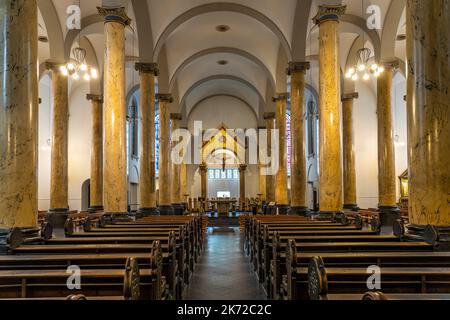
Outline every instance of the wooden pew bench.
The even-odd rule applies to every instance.
[[[117,297],[122,296],[126,300],[130,299],[134,300],[143,299],[165,299],[167,295],[166,289],[165,278],[161,274],[162,265],[161,250],[157,242],[152,247],[152,252],[150,256],[150,268],[140,270],[137,261],[133,258],[127,258],[125,268],[113,269],[81,269],[81,289],[72,290],[68,288],[67,283],[69,276],[66,269],[40,270],[0,270],[0,299],[29,298],[64,297],[73,294],[82,294],[89,297]]]
[[[320,252],[299,252],[293,241],[289,241],[289,245],[286,255],[286,275],[282,275],[281,298],[289,300],[293,300],[305,298],[305,284],[298,281],[304,276],[296,273],[311,267],[311,261],[317,257],[320,257],[321,265],[332,268],[361,268],[366,270],[370,266],[375,266],[391,268],[394,267],[404,267],[415,268],[427,267],[434,268],[445,267],[450,267],[450,252],[433,252],[431,248],[426,251],[407,251],[408,247],[403,247],[398,251],[367,251],[362,250],[359,252],[325,252],[326,248]],[[370,276],[366,274],[366,279]]]

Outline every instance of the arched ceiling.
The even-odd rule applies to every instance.
[[[383,30],[368,30],[364,23],[368,15],[362,13],[363,0],[165,0],[81,0],[83,22],[81,35],[86,37],[92,47],[90,51],[97,55],[96,59],[102,71],[104,46],[103,23],[97,13],[97,5],[124,5],[133,22],[126,35],[126,53],[130,62],[127,66],[127,88],[133,87],[137,81],[132,61],[139,59],[143,62],[159,62],[161,71],[160,87],[179,97],[175,108],[188,113],[198,102],[210,95],[219,94],[234,96],[244,101],[253,108],[260,117],[272,103],[264,103],[270,95],[284,87],[286,82],[285,66],[288,61],[301,61],[318,54],[318,29],[313,27],[311,20],[316,13],[319,3],[342,3],[348,7],[340,25],[340,58],[342,70],[350,59],[349,52],[354,52],[358,37],[364,34],[369,44],[381,58],[392,56],[404,58],[404,44],[395,40],[397,33],[403,33],[401,19],[406,0],[364,0],[365,5],[377,5],[381,8]],[[39,33],[48,35],[50,44],[39,43],[39,61],[63,59],[78,37],[78,31],[68,31],[66,26],[67,6],[74,4],[74,0],[37,0],[41,12]],[[313,62],[306,78],[310,85],[317,87],[318,72],[317,63]],[[225,33],[215,30],[218,25],[226,25],[231,28]],[[228,61],[224,66],[216,63],[221,60]]]

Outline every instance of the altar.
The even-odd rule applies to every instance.
[[[220,215],[224,215],[228,216],[228,215],[232,208],[237,202],[237,200],[235,200],[224,198],[225,199],[210,200],[210,203],[216,207],[217,209],[217,213]]]

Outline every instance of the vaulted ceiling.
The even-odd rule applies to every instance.
[[[133,22],[126,32],[126,44],[128,88],[133,88],[138,80],[133,67],[135,61],[158,62],[160,67],[159,90],[174,94],[176,99],[174,108],[186,115],[201,101],[209,96],[221,94],[234,96],[246,102],[262,120],[263,112],[272,110],[273,106],[269,98],[276,92],[286,90],[287,77],[285,71],[287,62],[310,60],[314,62],[307,78],[312,88],[317,87],[318,70],[316,60],[318,52],[318,29],[314,27],[311,20],[321,3],[340,2],[347,5],[347,11],[341,22],[341,66],[343,70],[352,58],[351,54],[361,43],[362,34],[379,59],[404,58],[405,54],[404,42],[396,41],[397,34],[404,33],[404,12],[405,0],[378,0],[364,1],[364,5],[375,4],[381,8],[383,30],[367,30],[362,0],[223,0],[217,2],[206,0],[80,0],[82,13],[82,32],[68,31],[66,26],[67,6],[79,3],[72,0],[38,0],[40,12],[39,25],[39,34],[49,39],[49,43],[39,42],[39,58],[41,63],[47,60],[63,60],[67,58],[73,45],[81,38],[88,52],[88,59],[102,70],[104,42],[102,19],[98,16],[96,7],[103,5],[124,5]]]

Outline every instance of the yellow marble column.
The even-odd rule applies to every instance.
[[[288,93],[281,93],[272,99],[276,104],[276,128],[279,132],[279,142],[278,146],[279,158],[279,169],[275,178],[275,198],[278,214],[287,214],[289,210],[288,180],[287,173],[287,159],[286,114],[286,108],[288,96]]]
[[[92,135],[91,158],[90,192],[90,201],[89,212],[96,212],[103,211],[103,138],[103,97],[100,95],[87,94],[87,100],[91,101],[92,105]]]
[[[181,196],[181,164],[176,164],[173,160],[172,163],[171,188],[171,200],[175,216],[176,215],[183,215],[183,206],[182,204],[183,200]],[[179,113],[171,113],[170,117],[172,125],[172,132],[180,128],[180,122],[182,119],[182,115]],[[172,141],[172,147],[176,146],[180,141]]]
[[[306,147],[306,140],[304,120],[304,115],[306,114],[305,99],[305,73],[310,67],[310,62],[290,62],[286,73],[291,77],[291,163],[291,214],[303,215],[304,217],[309,211],[307,200],[307,170]]]
[[[206,164],[202,164],[198,167],[200,168],[201,184],[201,198],[206,199],[208,198],[208,168]]]
[[[104,85],[104,177],[104,210],[106,214],[125,214],[128,210],[128,196],[126,138],[126,118],[125,65],[125,26],[130,25],[130,19],[126,16],[125,8],[121,7],[119,8],[98,8],[99,14],[105,18],[104,32],[105,36]]]
[[[240,196],[239,200],[240,204],[240,211],[243,212],[245,211],[246,188],[246,173],[247,165],[241,165],[239,166],[240,180],[240,187],[239,192]]]
[[[38,105],[38,75],[37,66],[38,56],[37,52],[38,38],[37,25],[38,27],[37,7],[36,0],[5,0],[0,2],[0,25],[2,29],[0,36],[1,57],[0,62],[0,84],[2,89],[0,104],[0,229],[23,228],[33,228],[37,226],[37,153]],[[0,238],[6,234],[1,229]]]
[[[180,186],[181,184],[180,191],[180,199],[182,199],[182,203],[185,213],[188,208],[188,202],[189,196],[188,187],[187,166],[187,165],[184,161],[181,165],[180,170]]]
[[[260,198],[261,202],[265,202],[266,200],[266,175],[263,174],[265,169],[264,166],[260,165],[258,165],[259,176],[258,187],[258,193],[260,194]]]
[[[379,77],[377,83],[377,104],[378,126],[378,170],[379,200],[380,218],[382,226],[391,226],[395,220],[400,218],[400,213],[397,205],[396,188],[397,178],[395,172],[395,159],[394,136],[392,113],[392,85],[394,69],[398,63],[384,63],[385,71]]]
[[[156,185],[155,174],[156,170],[155,145],[155,77],[157,77],[159,72],[157,64],[153,63],[136,63],[135,68],[140,73],[140,116],[141,120],[140,155],[140,179],[139,183],[140,193],[140,206],[138,212],[138,216],[146,216],[157,214],[156,201]]]
[[[359,209],[357,204],[356,181],[355,152],[354,137],[353,108],[354,100],[359,97],[358,93],[351,93],[347,94],[344,94],[342,98],[343,126],[343,155],[344,163],[343,169],[344,203],[344,209],[347,209],[356,211]]]
[[[317,14],[314,20],[319,27],[319,110],[319,125],[320,129],[319,152],[320,165],[319,192],[319,201],[320,213],[325,216],[342,213],[343,209],[342,171],[341,148],[341,115],[340,111],[341,93],[340,83],[341,79],[340,70],[339,45],[339,17],[345,13],[346,6],[335,6],[327,5],[325,6],[320,6]]]
[[[276,113],[265,113],[264,118],[266,122],[267,138],[267,155],[271,157],[272,151],[272,132],[275,128],[275,123]],[[266,185],[266,203],[275,202],[275,175],[265,175]],[[265,208],[265,213],[268,214],[274,213],[266,209]]]
[[[160,138],[159,145],[160,149],[159,156],[159,206],[158,208],[160,215],[173,215],[174,213],[171,200],[171,174],[170,176],[171,161],[170,152],[171,154],[170,120],[170,105],[173,101],[171,94],[158,94],[157,96],[159,103],[160,129]]]
[[[450,225],[450,168],[449,164],[450,152],[450,22],[450,0],[420,1],[414,1],[408,0],[406,13],[407,21],[408,101],[409,194],[409,216],[411,224],[425,225],[430,224],[438,227]],[[440,234],[441,239],[446,235]]]
[[[69,117],[68,94],[68,78],[60,72],[60,65],[51,63],[47,63],[47,67],[52,73],[53,116],[52,127],[51,171],[50,184],[50,208],[47,215],[47,221],[56,228],[62,228],[69,212],[68,197],[68,125]]]

